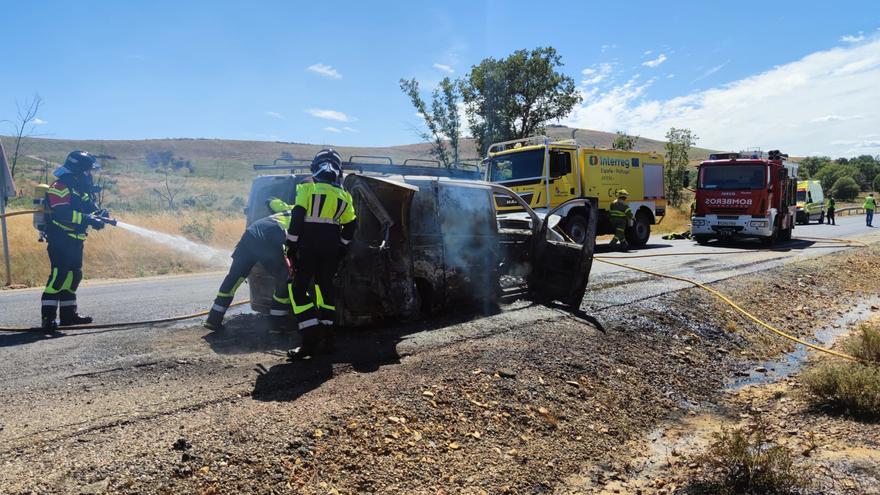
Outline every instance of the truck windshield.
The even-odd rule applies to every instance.
[[[806,191],[802,190],[798,190],[796,194],[796,201],[799,202],[806,202],[807,198],[807,196]]]
[[[726,190],[762,189],[766,186],[765,171],[766,167],[763,165],[744,165],[715,165],[703,166],[701,169],[699,186],[701,189]]]
[[[543,149],[536,149],[527,151],[511,153],[494,157],[489,164],[489,181],[496,182],[518,180],[533,178],[543,177],[544,161],[545,154]]]

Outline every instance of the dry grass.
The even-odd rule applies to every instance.
[[[803,492],[808,484],[808,478],[805,468],[794,464],[792,453],[785,447],[770,443],[765,428],[759,426],[751,431],[744,429],[724,430],[717,434],[707,451],[695,457],[693,461],[702,466],[703,477],[695,480],[685,489],[685,493],[710,495],[759,494],[794,494]]]
[[[689,214],[689,210],[676,208],[669,205],[666,210],[666,215],[660,223],[652,226],[652,234],[679,233],[689,231],[691,220]]]
[[[880,323],[876,320],[871,323],[864,323],[857,332],[842,344],[846,352],[863,360],[861,363],[830,361],[826,361],[814,366],[805,373],[803,379],[814,402],[835,411],[858,417],[871,418],[880,418]]]
[[[101,231],[91,232],[86,242],[84,260],[84,274],[86,278],[127,278],[176,273],[183,273],[217,269],[218,267],[198,260],[187,254],[176,251],[124,230],[108,226]],[[37,243],[37,232],[33,229],[30,214],[8,218],[8,224],[13,281],[14,286],[40,286],[44,284],[49,271],[49,264],[46,252],[46,243]],[[244,227],[244,217],[224,217],[216,218],[208,213],[183,213],[135,214],[128,213],[120,216],[123,221],[149,229],[180,236],[182,227],[195,218],[204,223],[210,221],[214,229],[209,244],[215,247],[231,250],[240,237]],[[5,268],[0,262],[0,279],[5,279]]]

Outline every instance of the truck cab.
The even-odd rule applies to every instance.
[[[699,165],[697,183],[695,213],[692,219],[692,235],[697,242],[703,244],[711,239],[756,238],[767,244],[790,239],[794,227],[797,165],[784,159],[788,156],[772,150],[767,156],[761,152],[749,152],[714,154]]]
[[[516,192],[525,203],[537,212],[545,212],[575,198],[589,198],[595,201],[599,208],[597,235],[613,234],[615,230],[610,219],[609,208],[621,188],[630,192],[628,202],[634,214],[633,224],[628,227],[626,233],[629,244],[635,247],[643,246],[647,243],[652,225],[665,215],[666,201],[663,182],[664,159],[658,154],[582,147],[573,140],[552,141],[545,135],[530,138],[497,143],[490,146],[485,161],[485,180],[505,186]],[[582,244],[586,239],[586,224],[583,210],[573,207],[559,211],[562,217],[561,228],[572,241]],[[501,217],[514,218],[520,215],[521,207],[513,201],[500,199],[495,202]]]

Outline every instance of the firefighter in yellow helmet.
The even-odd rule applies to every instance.
[[[614,238],[609,245],[614,246],[620,245],[620,249],[625,250],[629,247],[625,234],[627,226],[633,221],[633,214],[629,206],[626,201],[628,197],[628,192],[624,189],[617,191],[617,198],[610,206],[609,211],[611,222],[615,230]]]
[[[313,178],[297,185],[296,198],[287,235],[288,256],[294,269],[294,274],[290,289],[290,300],[302,338],[301,346],[288,352],[288,357],[292,360],[309,358],[315,355],[332,353],[334,349],[335,301],[333,280],[339,261],[344,258],[348,245],[352,241],[356,227],[356,216],[352,196],[341,187],[342,171],[342,158],[334,149],[328,148],[317,153],[312,162]]]

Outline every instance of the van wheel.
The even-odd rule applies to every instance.
[[[824,224],[825,222],[825,213],[823,210],[820,214],[819,220],[818,223],[820,224]]]
[[[647,214],[640,212],[635,215],[633,227],[626,229],[626,237],[627,241],[631,246],[638,247],[642,247],[646,245],[650,236],[650,220]]]
[[[582,245],[586,242],[586,238],[588,230],[587,220],[582,214],[574,213],[566,218],[564,229],[567,235],[575,242]]]

